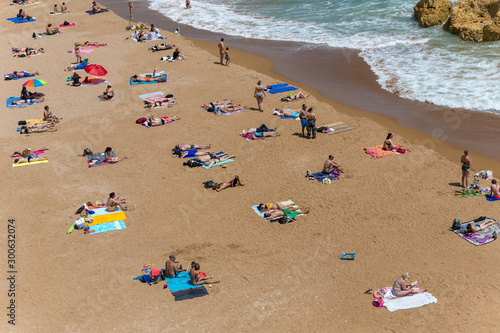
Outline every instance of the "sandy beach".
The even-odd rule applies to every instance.
[[[4,108],[1,126],[4,184],[1,198],[5,206],[0,215],[3,224],[2,307],[10,306],[7,253],[8,219],[15,219],[16,237],[16,326],[10,325],[6,315],[0,325],[1,332],[123,332],[142,331],[195,332],[261,331],[266,332],[361,332],[374,331],[444,332],[497,331],[498,297],[498,243],[475,247],[448,230],[455,218],[465,222],[483,215],[498,219],[496,203],[482,197],[458,198],[453,195],[460,180],[459,151],[430,139],[426,135],[405,128],[389,117],[371,116],[320,96],[318,91],[271,72],[272,63],[257,72],[260,58],[234,49],[230,67],[218,65],[216,44],[191,40],[162,29],[166,42],[180,48],[188,60],[164,62],[159,59],[173,50],[157,52],[147,51],[156,42],[135,43],[125,29],[127,21],[111,12],[94,15],[85,14],[91,3],[66,1],[71,13],[49,16],[53,3],[43,2],[23,8],[38,21],[16,25],[4,19],[15,16],[20,6],[6,6],[0,28],[5,44],[1,51],[3,74],[15,70],[38,71],[47,84],[36,89],[45,94],[45,102],[23,108]],[[208,289],[209,296],[177,302],[163,284],[149,286],[134,280],[146,262],[162,267],[172,252],[186,267],[193,259],[201,264],[202,270],[222,281]],[[304,101],[315,110],[319,125],[342,121],[357,129],[333,135],[319,134],[315,141],[299,137],[300,122],[272,116],[272,108],[298,109],[303,102],[281,103],[279,94],[265,96],[263,113],[257,111],[253,91],[258,79],[265,85],[288,82],[313,95]],[[84,202],[104,199],[113,191],[129,202],[125,229],[87,236],[80,230],[66,235],[76,209]],[[410,272],[439,302],[410,310],[390,311],[373,307],[366,290],[391,286],[402,272]],[[93,41],[108,44],[82,56],[107,69],[106,79],[117,93],[113,101],[99,101],[106,84],[83,87],[68,86],[66,69],[76,57],[69,53],[75,42]],[[234,162],[208,169],[182,167],[182,160],[170,156],[176,143],[211,144],[214,150],[236,155]],[[290,199],[303,207],[312,207],[311,212],[289,224],[268,223],[251,209],[252,205]],[[56,132],[26,136],[16,133],[17,121],[42,117],[44,105],[63,118]],[[328,186],[305,178],[306,170],[319,171],[330,153],[348,171]],[[381,144],[389,130],[395,133],[394,142],[412,151],[408,154],[372,159],[362,149]],[[46,164],[12,168],[10,153],[28,147],[35,149],[48,147]],[[119,157],[129,158],[114,165],[90,168],[81,154],[85,147],[99,153],[110,145]],[[246,111],[227,116],[215,116],[199,107],[208,102],[227,99],[248,107]],[[148,111],[137,96],[157,91],[175,95],[178,105]],[[239,136],[240,130],[264,124],[281,132],[279,137],[247,142]],[[131,75],[155,70],[167,73],[167,83],[129,86]],[[155,128],[146,128],[134,122],[150,112],[157,117],[179,115],[182,120]],[[203,181],[228,181],[238,174],[245,186],[231,188],[218,193],[203,188]],[[76,22],[77,26],[61,28],[62,34],[33,40],[31,34],[43,31],[49,22],[56,26],[65,21]],[[24,58],[12,57],[11,47],[43,46],[45,54]],[[25,80],[1,81],[4,99],[18,95]],[[492,161],[472,154],[474,170],[500,170]],[[355,261],[340,261],[342,252],[357,252]]]

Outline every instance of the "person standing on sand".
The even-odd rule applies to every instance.
[[[134,6],[133,6],[132,2],[130,2],[128,3],[129,7],[130,17],[130,23],[133,19],[133,10]]]
[[[316,139],[316,128],[315,124],[316,118],[315,114],[311,111],[313,111],[313,108],[309,108],[306,114],[307,126],[307,138],[310,139],[312,132],[312,139]]]
[[[78,64],[82,63],[82,59],[80,54],[80,50],[78,42],[75,42],[74,47],[74,51],[76,58],[77,61],[76,61]]]
[[[218,45],[219,48],[220,62],[221,65],[224,65],[223,58],[224,60],[225,51],[224,38],[221,38],[221,40]]]
[[[471,159],[468,155],[468,150],[465,150],[464,153],[461,158],[462,168],[461,166],[462,172],[462,177],[461,186],[467,188],[468,186],[468,179],[470,172],[471,163]],[[465,186],[464,183],[464,179],[465,181]]]
[[[261,85],[262,83],[260,79],[257,83],[256,87],[255,85],[254,97],[257,101],[259,110],[261,112],[263,112],[263,100],[265,95],[265,91],[263,86]]]
[[[302,108],[299,112],[299,118],[301,122],[302,132],[302,137],[305,137],[305,129],[307,126],[307,121],[306,117],[307,109],[307,105],[303,103]]]
[[[225,58],[226,62],[225,64],[228,68],[230,60],[229,51],[229,47],[226,47],[225,50]]]

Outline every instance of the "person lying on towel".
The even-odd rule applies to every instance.
[[[251,140],[259,139],[263,139],[267,137],[274,137],[279,136],[279,133],[277,131],[273,132],[258,132],[248,133],[248,132],[244,130],[240,135],[244,138]]]
[[[216,191],[219,192],[227,188],[231,188],[239,185],[240,186],[244,186],[243,182],[242,184],[241,182],[238,175],[236,175],[232,180],[227,182],[219,183],[215,188]]]
[[[168,118],[169,119],[159,118],[155,118],[154,116],[150,115],[146,123],[146,126],[150,127],[151,126],[165,125],[167,123],[172,121],[176,121],[181,119],[180,117],[176,115]]]
[[[256,128],[249,128],[245,130],[247,134],[248,133],[263,132],[275,132],[277,128],[273,129],[269,129],[265,124],[262,124],[260,127]]]
[[[144,101],[145,107],[150,108],[161,106],[164,104],[165,104],[169,107],[170,107],[176,104],[176,102],[175,98],[172,97],[172,98],[163,97],[161,98],[150,100],[146,100]]]
[[[152,46],[151,50],[154,52],[162,50],[167,50],[173,48],[171,47],[175,47],[175,45],[170,46],[172,45],[165,43],[159,43],[161,44],[157,44],[153,46]]]
[[[281,101],[284,101],[289,102],[302,99],[306,99],[309,95],[310,94],[305,95],[301,92],[300,91],[296,94],[291,94],[281,98]]]
[[[13,73],[5,78],[7,80],[15,78],[27,77],[31,77],[39,74],[38,72],[30,73],[22,71],[13,71]]]
[[[304,214],[308,214],[310,210],[306,209],[302,209],[302,210],[298,207],[288,207],[290,208],[280,209],[272,209],[264,213],[264,217],[267,219],[275,219],[286,216],[286,214],[290,214],[293,212],[300,210]]]
[[[148,76],[141,74],[139,75],[134,75],[132,78],[133,81],[138,82],[147,82],[154,81],[161,82],[165,82],[165,78],[164,77],[160,75],[156,76]]]
[[[465,234],[468,236],[470,236],[477,232],[484,230],[490,226],[491,226],[498,223],[498,222],[492,219],[488,219],[483,222],[479,224],[475,224],[473,225],[470,223],[467,225]]]
[[[34,156],[36,157],[28,156],[27,157],[23,157],[14,159],[14,164],[28,163],[33,162],[45,160],[47,160],[47,158],[46,157]]]
[[[20,130],[20,134],[29,134],[33,133],[50,132],[54,132],[58,130],[55,128],[55,124],[51,123],[48,124],[41,124],[25,125],[21,126]]]

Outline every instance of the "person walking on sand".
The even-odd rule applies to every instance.
[[[468,179],[470,172],[471,163],[471,159],[468,155],[468,150],[465,150],[464,153],[461,158],[462,168],[461,166],[462,171],[462,175],[461,186],[467,188],[468,186]],[[464,183],[464,179],[465,181],[465,186]]]
[[[133,19],[133,10],[134,6],[133,6],[132,2],[129,1],[128,6],[129,6],[130,18],[130,23]]]
[[[221,65],[224,65],[223,58],[224,60],[225,51],[224,38],[221,38],[221,40],[218,45],[219,48],[220,62]]]
[[[257,84],[255,87],[254,94],[254,98],[256,98],[258,105],[259,111],[262,112],[263,112],[263,102],[265,94],[265,92],[264,87],[260,84],[262,84],[261,80],[258,80]]]
[[[316,139],[316,125],[315,127],[316,118],[315,114],[311,111],[313,111],[313,108],[309,108],[306,114],[307,126],[307,138],[310,139],[312,133],[312,139]]]
[[[307,111],[307,105],[303,103],[302,108],[299,112],[299,118],[301,122],[302,132],[302,137],[305,137],[305,130],[307,126],[307,121],[306,117]]]

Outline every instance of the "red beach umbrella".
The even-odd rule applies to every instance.
[[[97,76],[103,76],[107,74],[108,73],[101,65],[93,64],[89,64],[83,69],[88,73]]]

